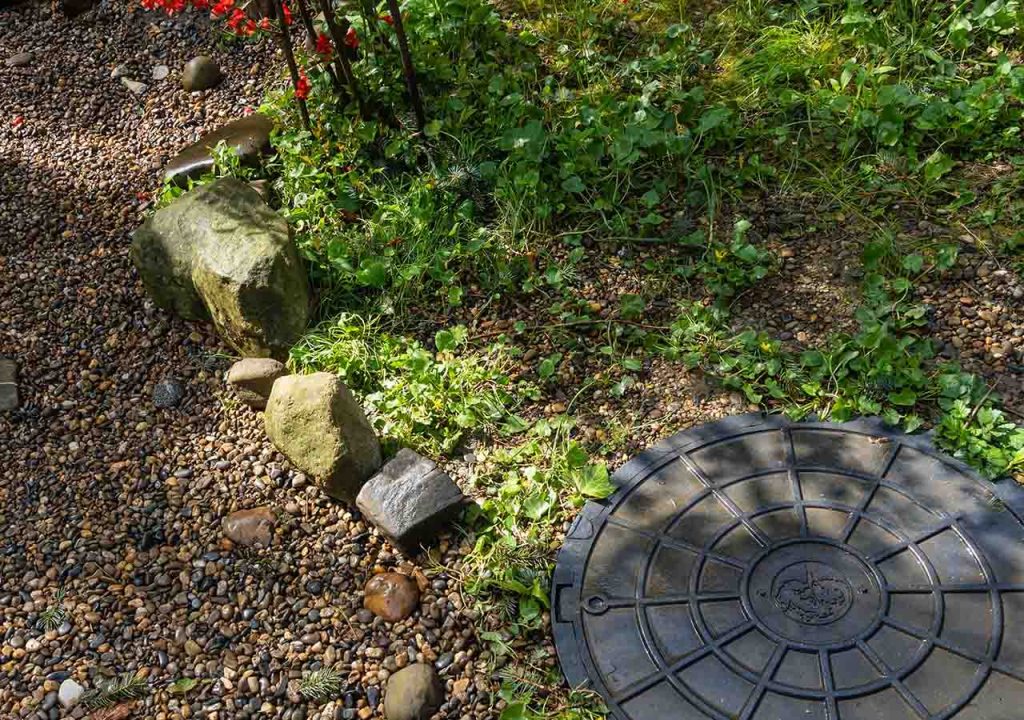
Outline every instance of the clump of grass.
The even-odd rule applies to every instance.
[[[300,694],[309,700],[316,702],[323,702],[336,697],[342,691],[342,677],[337,671],[331,668],[324,668],[307,673],[302,679],[299,690]]]
[[[83,696],[82,703],[87,709],[98,709],[112,706],[120,702],[142,698],[149,692],[149,686],[145,678],[139,674],[129,672],[98,683],[98,687],[89,691]]]

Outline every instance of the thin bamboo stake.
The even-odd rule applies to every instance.
[[[347,82],[358,106],[361,117],[366,118],[367,114],[362,97],[358,89],[353,71],[345,52],[345,34],[350,26],[346,18],[341,26],[338,25],[331,4],[331,0],[320,0],[320,5],[335,47],[335,58],[343,76]]]
[[[410,96],[419,129],[423,131],[426,124],[425,114],[420,95],[415,72],[402,19],[398,0],[387,0],[389,11],[392,17],[401,55],[407,88]]]
[[[284,15],[282,6],[284,0],[274,0],[272,7],[275,19],[278,23],[280,28],[280,42],[289,70],[294,88],[298,87],[300,76],[299,70],[294,55],[289,26],[283,22]],[[303,125],[307,131],[311,131],[311,125],[307,106],[304,99],[296,97]]]

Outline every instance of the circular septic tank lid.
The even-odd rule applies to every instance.
[[[1024,709],[1024,490],[1011,481],[988,483],[959,462],[938,452],[926,438],[895,433],[879,422],[793,423],[779,417],[741,416],[687,431],[664,441],[628,462],[615,476],[619,490],[604,502],[588,504],[574,523],[559,554],[552,586],[552,622],[560,663],[570,685],[599,692],[616,720],[908,720],[921,719],[1020,720]]]

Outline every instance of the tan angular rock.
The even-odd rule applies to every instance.
[[[274,382],[264,415],[266,433],[273,444],[299,469],[317,479],[329,496],[352,502],[363,485],[381,465],[381,452],[378,439],[357,401],[337,376],[327,373],[317,373],[309,375],[292,375],[279,378]]]

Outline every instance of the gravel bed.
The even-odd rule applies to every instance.
[[[390,674],[414,661],[434,663],[447,687],[442,718],[495,717],[492,681],[480,656],[472,613],[441,567],[455,566],[467,547],[444,541],[426,569],[402,563],[352,510],[328,500],[267,443],[258,416],[226,396],[222,376],[229,359],[208,326],[181,322],[146,301],[127,255],[130,234],[160,183],[160,169],[168,157],[201,134],[257,105],[282,65],[268,46],[219,43],[206,20],[189,13],[171,20],[113,1],[72,21],[53,17],[46,2],[0,11],[0,355],[17,359],[22,407],[0,418],[0,718],[62,718],[56,690],[68,676],[93,689],[101,678],[128,671],[145,676],[149,691],[131,710],[139,718],[382,718],[382,688]],[[363,609],[362,587],[372,573],[395,568],[417,576],[422,588],[421,608],[407,620],[389,625]],[[233,548],[221,532],[220,519],[236,509],[268,505],[279,515],[273,546],[263,549]],[[176,79],[185,61],[199,53],[209,54],[225,69],[226,81],[210,92],[186,94]],[[295,691],[304,671],[333,665],[346,681],[340,697],[327,703],[306,703]],[[40,614],[61,605],[68,613],[58,627],[44,632]],[[137,95],[111,74],[118,68],[149,87]],[[28,65],[10,68],[3,60],[24,50],[35,53]],[[175,694],[173,683],[188,677],[198,681],[187,694]],[[87,716],[81,704],[67,716]]]

